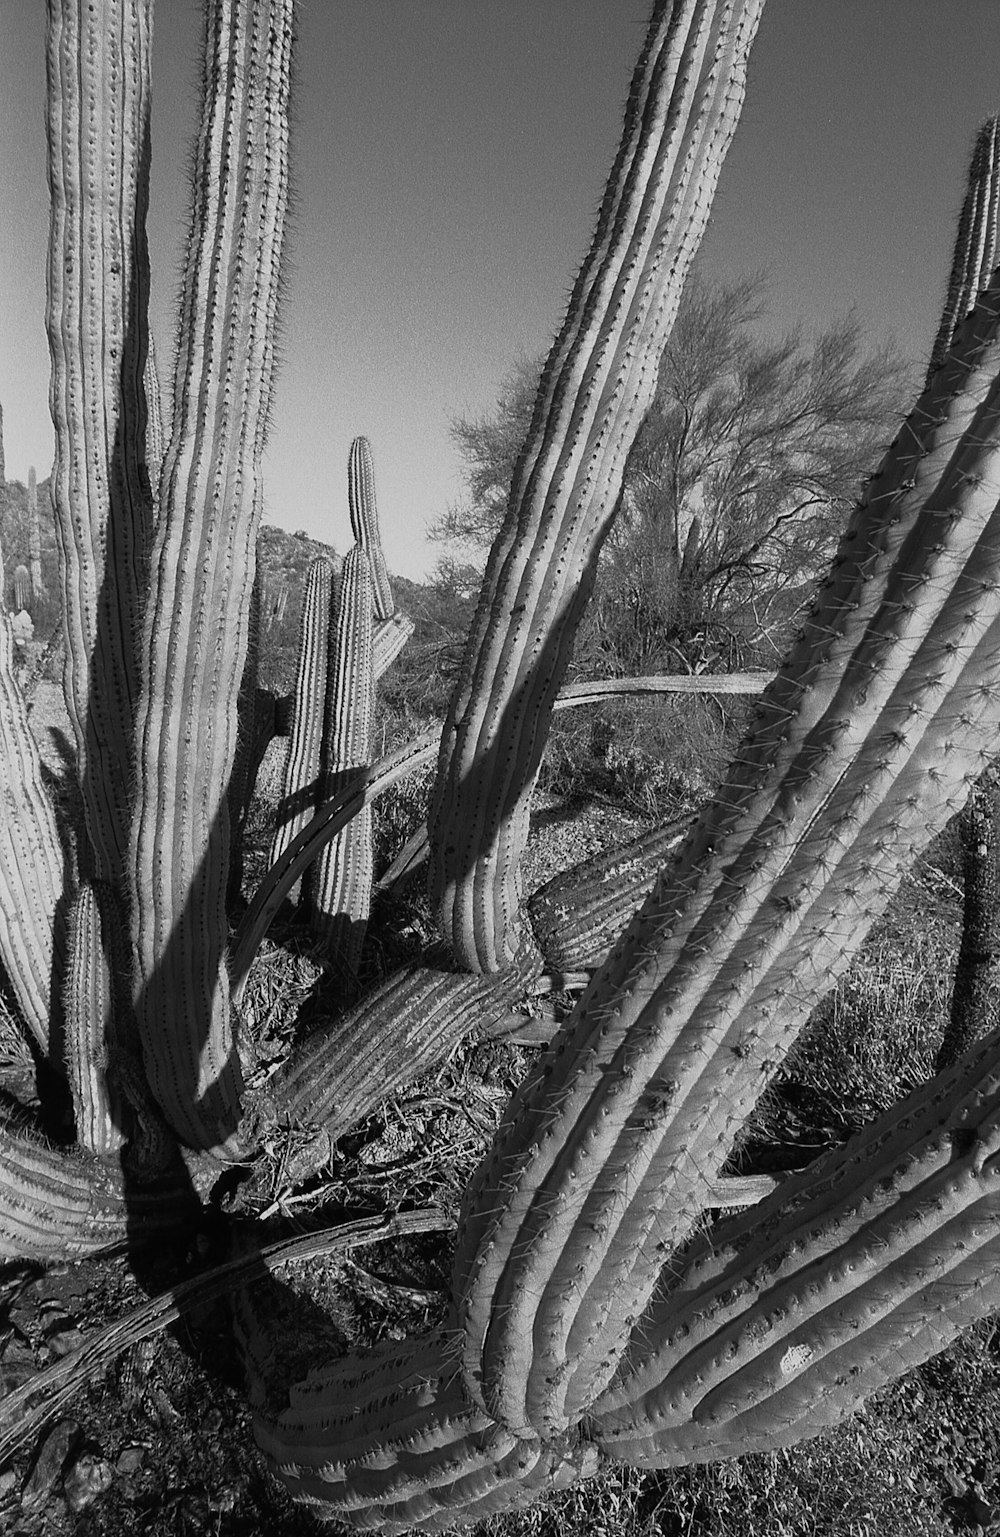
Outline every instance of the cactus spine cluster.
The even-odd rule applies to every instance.
[[[81,812],[72,847],[61,842],[13,670],[10,619],[0,613],[0,957],[24,1030],[72,1099],[80,1147],[71,1157],[16,1121],[0,1119],[0,1253],[54,1258],[175,1229],[216,1166],[176,1147],[252,1150],[253,1111],[315,1129],[299,1177],[388,1089],[450,1049],[473,1021],[508,1029],[510,1004],[546,963],[522,906],[518,865],[529,793],[586,589],[737,115],[762,0],[656,0],[596,233],[547,368],[442,741],[431,828],[436,898],[463,972],[434,959],[395,977],[297,1053],[256,1103],[243,1091],[235,1020],[250,955],[290,884],[355,820],[361,841],[329,882],[328,915],[355,923],[354,895],[366,885],[363,814],[373,794],[434,750],[429,737],[372,766],[369,707],[376,674],[406,635],[384,576],[367,443],[351,446],[348,496],[356,540],[335,604],[330,568],[312,571],[293,751],[304,786],[346,776],[285,838],[230,947],[226,908],[242,754],[257,740],[251,618],[261,450],[272,381],[277,280],[286,205],[291,0],[212,0],[207,9],[205,93],[171,417],[162,463],[144,406],[149,0],[49,0],[50,336],[58,459],[54,484]],[[1000,749],[1000,278],[959,325],[846,532],[831,575],[718,796],[683,841],[516,1097],[465,1198],[447,1323],[424,1338],[323,1365],[276,1402],[264,1318],[241,1304],[239,1328],[254,1370],[257,1440],[295,1495],[362,1530],[437,1529],[525,1502],[620,1457],[646,1467],[784,1445],[847,1414],[860,1397],[997,1303],[1000,1051],[994,1035],[835,1153],[703,1236],[697,1219],[729,1193],[719,1176],[754,1098],[893,892],[903,865],[962,803],[982,764]],[[566,962],[598,962],[622,916],[599,895],[609,871],[646,890],[649,860],[669,853],[673,830],[563,881],[532,904],[540,939]],[[983,249],[975,205],[960,241]]]

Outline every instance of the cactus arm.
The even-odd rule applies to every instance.
[[[370,559],[362,546],[356,544],[344,561],[335,623],[332,628],[332,650],[323,720],[321,799],[328,799],[368,769],[371,761],[375,682],[373,663],[373,584]],[[370,909],[373,869],[371,808],[369,803],[322,848],[311,896],[310,924],[328,960],[348,979],[356,976]]]
[[[49,0],[47,44],[48,89],[47,136],[51,207],[46,321],[51,359],[50,403],[56,443],[52,488],[62,575],[66,653],[65,696],[76,742],[86,828],[98,876],[109,881],[122,880],[128,837],[127,789],[131,781],[132,723],[137,691],[135,648],[150,520],[148,486],[143,471],[145,408],[143,386],[148,268],[145,227],[148,180],[150,0],[100,0],[83,7],[75,0]]]
[[[269,865],[273,865],[314,814],[319,798],[324,709],[327,689],[328,645],[334,574],[331,563],[322,557],[310,563],[301,623],[289,745],[285,763],[282,793],[270,850]]]
[[[377,622],[374,629],[373,644],[373,664],[376,681],[381,677],[396,658],[414,631],[414,621],[397,609],[389,618]]]
[[[491,555],[459,682],[449,707],[429,821],[432,848],[431,883],[442,924],[463,966],[493,972],[511,963],[528,938],[520,917],[519,859],[527,835],[528,799],[538,769],[553,702],[563,677],[593,577],[594,561],[617,504],[628,450],[655,391],[658,358],[670,332],[686,274],[706,223],[715,186],[742,104],[747,53],[759,19],[760,0],[720,4],[659,1],[632,84],[622,143],[606,192],[593,245],[575,286],[567,317],[542,376],[532,424],[515,473],[508,515]]]
[[[370,445],[366,437],[357,437],[352,442],[349,454],[348,475],[348,498],[350,519],[356,543],[366,554],[370,562],[375,618],[383,622],[391,619],[396,610],[383,551],[378,520],[373,466]]]
[[[386,1099],[403,1090],[448,1057],[457,1044],[473,1030],[489,1034],[506,1016],[513,1001],[524,992],[524,980],[513,976],[501,982],[417,964],[394,974],[359,1004],[312,1034],[267,1085],[265,1115],[279,1124],[315,1129],[316,1135],[289,1159],[285,1173],[290,1184],[301,1184],[328,1163],[334,1143]]]
[[[63,922],[65,917],[63,894],[65,857],[60,844],[52,807],[45,790],[37,745],[31,732],[22,693],[14,674],[14,650],[10,619],[3,603],[3,559],[0,551],[0,962],[11,986],[23,1022],[44,1058],[49,1056],[52,1005],[57,999],[64,958]]]
[[[116,1160],[98,1160],[82,1153],[55,1149],[13,1123],[0,1118],[0,1258],[29,1258],[52,1262],[94,1253],[120,1242],[156,1238],[189,1224],[199,1207],[185,1175],[146,1186],[127,1185]]]
[[[1000,117],[994,115],[984,123],[978,134],[969,171],[967,190],[959,223],[944,308],[932,351],[928,377],[940,366],[953,344],[957,328],[972,309],[980,292],[990,280],[997,258],[998,212],[1000,208]]]
[[[353,1528],[400,1534],[411,1530],[438,1531],[532,1503],[544,1492],[565,1487],[597,1471],[601,1459],[595,1447],[567,1440],[547,1445],[521,1441],[499,1427],[464,1397],[456,1362],[450,1358],[446,1333],[441,1329],[420,1342],[391,1343],[378,1350],[342,1359],[329,1368],[321,1368],[291,1390],[289,1407],[279,1416],[255,1415],[254,1436],[274,1471],[296,1499]]]
[[[117,1153],[123,1143],[121,1106],[114,1103],[108,1077],[113,1025],[112,980],[106,954],[104,923],[93,884],[85,882],[71,908],[65,990],[65,1011],[69,1084],[72,1093],[77,1144],[97,1157]]]
[[[652,891],[660,872],[680,844],[689,819],[683,818],[655,827],[624,844],[608,849],[553,877],[529,897],[527,907],[532,929],[549,966],[564,971],[595,969],[603,961],[609,949],[646,896]]]
[[[287,894],[330,839],[376,796],[431,759],[436,754],[439,737],[435,727],[429,730],[378,762],[319,810],[269,870],[258,887],[241,921],[233,943],[229,972],[234,1001],[239,1003],[250,967],[262,940]]]
[[[614,1384],[593,1406],[590,1428],[610,1454],[648,1465],[775,1447],[835,1424],[880,1386],[947,1345],[961,1330],[996,1307],[1000,1294],[1000,1043],[996,1034],[966,1055],[955,1070],[921,1086],[840,1149],[784,1183],[778,1197],[696,1239],[638,1325]]]
[[[515,1427],[560,1428],[584,1407],[612,1371],[632,1321],[644,1308],[663,1258],[683,1238],[751,1105],[813,1006],[828,990],[898,882],[898,863],[917,850],[964,800],[978,764],[996,750],[995,700],[1000,697],[996,605],[1000,582],[1000,521],[994,489],[1000,478],[998,437],[1000,286],[987,295],[897,441],[845,540],[836,569],[793,656],[764,697],[759,722],[719,795],[582,1000],[573,1027],[553,1046],[472,1185],[455,1280],[469,1345],[466,1372],[496,1418]]]
[[[236,752],[238,691],[244,663],[261,496],[259,471],[272,383],[279,266],[288,193],[287,155],[292,0],[213,0],[207,11],[206,93],[194,171],[195,204],[181,295],[181,325],[171,437],[161,475],[161,507],[152,551],[142,650],[142,686],[136,748],[139,793],[132,834],[133,938],[143,983],[136,1011],[151,1090],[176,1134],[196,1147],[216,1146],[237,1123],[240,1080],[224,955],[228,936],[226,906],[230,834],[225,792]]]

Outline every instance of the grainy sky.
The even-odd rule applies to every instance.
[[[351,437],[363,431],[373,444],[389,569],[420,578],[440,552],[424,542],[425,523],[462,495],[461,465],[448,436],[451,417],[488,410],[511,363],[547,348],[587,242],[618,134],[622,106],[648,12],[647,0],[301,0],[294,214],[275,416],[265,467],[266,519],[346,547],[346,457]],[[731,279],[762,267],[770,275],[775,323],[819,325],[854,307],[878,341],[890,333],[913,360],[925,359],[936,323],[975,129],[1000,103],[1000,7],[995,0],[768,0],[751,61],[749,95],[699,260],[710,275]],[[25,480],[31,462],[44,477],[53,458],[43,312],[47,203],[43,136],[44,6],[40,0],[0,0],[0,386],[9,477]],[[185,218],[187,159],[197,117],[198,0],[157,0],[154,35],[153,327],[162,357],[168,353]]]

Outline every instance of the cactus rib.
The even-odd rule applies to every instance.
[[[207,9],[205,102],[195,161],[195,202],[181,297],[181,346],[176,367],[172,429],[161,477],[161,505],[152,552],[142,648],[142,684],[136,749],[139,795],[132,834],[133,937],[143,983],[136,1007],[150,1087],[176,1134],[197,1148],[219,1145],[238,1122],[241,1083],[225,963],[228,936],[226,900],[230,837],[226,790],[237,745],[237,697],[244,664],[257,528],[261,511],[260,466],[272,383],[279,266],[288,196],[288,107],[292,26],[292,0],[213,0]]]
[[[628,451],[655,389],[658,358],[671,329],[687,271],[705,226],[714,189],[742,105],[747,54],[758,23],[762,0],[658,0],[632,84],[621,145],[605,194],[594,242],[575,285],[566,319],[543,372],[531,427],[514,476],[507,518],[491,553],[459,680],[446,720],[431,811],[432,886],[442,925],[463,966],[491,973],[511,963],[529,937],[521,918],[519,860],[527,836],[528,798],[538,770],[549,719],[593,578],[596,556],[617,504]]]
[[[76,744],[86,830],[97,876],[119,884],[124,874],[128,836],[127,791],[132,779],[132,724],[138,690],[135,652],[151,514],[144,464],[145,414],[145,317],[149,283],[145,223],[148,194],[151,0],[100,0],[83,7],[75,0],[49,0],[47,43],[48,95],[47,138],[51,206],[46,321],[51,359],[50,407],[57,441],[52,486],[62,578],[66,668],[64,690]]]
[[[898,863],[917,850],[964,800],[977,765],[996,749],[995,701],[1000,697],[996,596],[1000,588],[999,435],[1000,283],[977,308],[956,349],[901,432],[842,546],[839,561],[794,655],[764,697],[759,721],[724,787],[581,1001],[574,1026],[556,1042],[517,1102],[521,1110],[477,1174],[470,1193],[455,1279],[468,1340],[467,1373],[495,1417],[517,1429],[559,1430],[581,1412],[610,1377],[629,1329],[650,1296],[662,1258],[683,1239],[750,1106],[815,1003],[829,989],[899,880]]]

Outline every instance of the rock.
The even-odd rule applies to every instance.
[[[84,1510],[109,1488],[113,1480],[113,1471],[111,1465],[97,1454],[85,1450],[65,1474],[63,1484],[64,1497],[71,1512],[78,1514]]]

